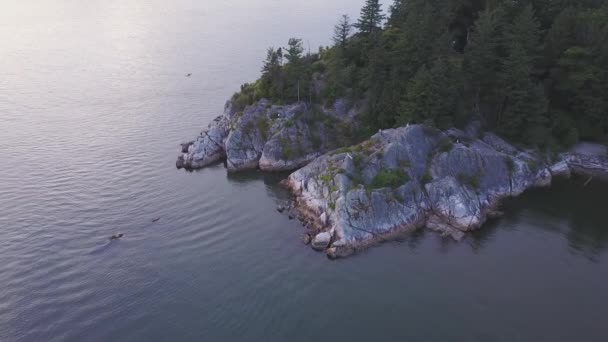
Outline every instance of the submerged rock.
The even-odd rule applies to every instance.
[[[541,155],[519,150],[494,134],[485,134],[480,139],[454,129],[446,133],[419,124],[380,132],[367,141],[355,146],[334,151],[324,155],[289,176],[285,183],[296,196],[297,209],[312,220],[319,231],[334,233],[318,234],[312,243],[314,249],[325,248],[330,257],[341,257],[374,243],[388,239],[398,233],[425,227],[460,241],[468,231],[478,228],[489,218],[501,215],[497,208],[503,198],[519,195],[529,188],[550,185],[554,176],[569,176],[570,170],[586,167],[608,173],[608,159],[596,156],[591,157],[563,154],[557,163],[548,163]]]

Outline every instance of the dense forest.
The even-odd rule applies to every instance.
[[[424,123],[442,128],[461,127],[472,120],[479,120],[486,129],[495,131],[513,142],[546,149],[564,148],[580,140],[608,142],[608,0],[395,0],[385,12],[378,0],[367,0],[357,21],[342,15],[335,28],[332,47],[321,47],[317,53],[305,53],[301,39],[290,39],[287,47],[268,50],[260,79],[252,84],[245,84],[233,98],[236,107],[243,107],[261,98],[267,98],[277,103],[305,101],[315,106],[325,106],[340,98],[346,98],[365,107],[361,120],[367,132],[413,123]]]

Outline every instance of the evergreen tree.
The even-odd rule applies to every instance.
[[[282,74],[282,62],[283,56],[281,47],[276,50],[270,47],[267,51],[267,56],[262,69],[262,75],[260,81],[260,96],[272,99],[282,99],[284,87],[284,78]]]
[[[509,29],[506,35],[506,38],[509,44],[519,44],[524,50],[526,56],[530,59],[530,63],[534,63],[538,62],[539,55],[542,47],[540,43],[540,24],[535,16],[533,6],[529,3],[514,20],[513,24],[509,26]]]
[[[358,22],[354,25],[362,34],[367,35],[379,31],[385,16],[382,12],[381,3],[380,5],[379,0],[366,0],[365,6],[361,9],[361,13]]]
[[[311,76],[304,59],[302,55],[304,50],[301,39],[291,38],[288,42],[287,53],[285,57],[288,62],[284,67],[284,70],[287,82],[287,90],[284,98],[288,101],[301,101],[299,100],[310,98],[310,86]]]
[[[401,105],[401,112],[399,120],[399,124],[420,123],[424,122],[427,118],[428,109],[431,107],[432,97],[430,94],[431,86],[431,76],[426,66],[422,66],[408,84],[407,91],[402,104]]]
[[[287,53],[287,55],[285,56],[288,61],[289,62],[287,63],[296,64],[301,60],[303,51],[304,51],[303,45],[301,39],[294,38],[290,38],[288,42]]]
[[[435,62],[429,71],[425,65],[419,69],[408,85],[406,94],[401,104],[401,112],[398,123],[402,125],[409,123],[424,123],[440,127],[446,129],[452,126],[460,117],[459,105],[458,104],[461,93],[461,81],[459,76],[459,72],[447,58],[440,58]]]
[[[384,30],[379,39],[375,40],[377,44],[371,51],[373,52],[368,69],[367,79],[368,97],[372,99],[368,113],[371,117],[372,128],[391,127],[397,122],[401,112],[400,106],[409,81],[413,77],[421,66],[430,61],[445,54],[447,50],[440,47],[446,42],[443,38],[448,28],[445,12],[441,11],[440,0],[408,0],[408,12],[403,14],[403,22],[396,27],[390,27]]]
[[[394,0],[389,9],[389,15],[387,25],[389,27],[398,27],[404,20],[405,13],[406,7],[405,9],[406,0]]]
[[[390,127],[394,124],[398,107],[399,95],[396,91],[399,87],[399,81],[391,64],[388,55],[389,48],[391,40],[390,33],[385,32],[381,37],[378,44],[373,47],[369,53],[369,65],[364,79],[368,93],[368,97],[370,98],[367,124],[372,130],[383,127]]]
[[[508,29],[507,38],[508,55],[503,62],[503,72],[501,78],[502,104],[496,124],[497,129],[508,137],[521,140],[531,144],[541,144],[547,137],[543,129],[546,122],[547,101],[542,87],[538,85],[532,76],[536,59],[539,49],[539,24],[536,19],[531,5],[528,5],[518,14]]]
[[[438,57],[444,56],[451,51],[451,42],[448,38],[449,34],[449,12],[443,9],[443,1],[435,0],[407,0],[407,12],[403,14],[403,21],[396,32],[398,36],[391,50],[391,59],[393,66],[399,70],[399,75],[402,79],[407,80],[412,77],[422,65],[430,63]]]
[[[352,25],[350,21],[350,17],[344,13],[340,19],[338,23],[334,28],[333,42],[337,45],[344,49],[346,45],[347,41],[351,34],[352,30]]]
[[[530,76],[532,68],[530,58],[522,44],[518,43],[512,43],[509,54],[503,63],[502,83],[503,87],[503,107],[499,114],[496,125],[498,131],[508,138],[537,145],[542,144],[547,137],[542,128],[546,123],[546,117],[547,101],[542,87],[534,82]]]
[[[544,46],[545,63],[550,67],[553,67],[564,51],[570,47],[577,44],[576,38],[577,20],[577,10],[572,7],[568,7],[559,13],[556,17],[549,31],[548,31]]]
[[[482,12],[479,18],[475,23],[472,34],[470,35],[469,42],[465,50],[465,58],[464,65],[469,83],[469,89],[468,96],[474,114],[480,116],[490,127],[494,119],[497,99],[498,75],[500,68],[500,57],[498,53],[502,37],[500,31],[499,16],[497,12],[488,9]]]

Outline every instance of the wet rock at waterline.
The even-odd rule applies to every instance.
[[[327,248],[329,246],[332,236],[329,232],[323,232],[318,234],[312,239],[311,244],[312,248],[318,250],[323,250]]]

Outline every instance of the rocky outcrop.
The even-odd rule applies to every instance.
[[[229,131],[229,120],[227,116],[220,116],[213,120],[209,125],[207,129],[203,131],[195,141],[188,143],[182,145],[182,155],[180,155],[176,164],[178,168],[196,169],[204,167],[214,163],[225,157],[225,141]]]
[[[316,250],[325,250],[330,257],[340,257],[398,234],[424,227],[460,241],[467,232],[478,228],[488,219],[502,214],[497,209],[502,199],[520,195],[529,188],[550,185],[555,176],[569,177],[572,172],[594,177],[608,178],[608,152],[604,146],[586,144],[579,146],[551,161],[535,152],[518,149],[494,134],[480,132],[480,123],[472,123],[465,130],[451,129],[444,132],[420,125],[415,125],[382,131],[361,144],[325,153],[337,147],[349,145],[357,125],[357,110],[344,101],[338,101],[329,109],[309,107],[303,103],[281,106],[272,105],[268,100],[261,100],[237,112],[228,102],[223,115],[214,119],[195,141],[183,144],[176,164],[178,168],[199,169],[224,159],[230,172],[259,168],[264,171],[287,171],[302,168],[290,175],[285,183],[296,196],[295,209],[290,206],[277,208],[281,212],[286,211],[291,219],[297,218],[308,228],[302,239]]]
[[[351,108],[346,101],[338,100],[331,109],[311,107],[303,103],[281,106],[272,105],[268,100],[261,100],[241,111],[235,111],[229,103],[226,107],[224,115],[216,118],[192,143],[182,144],[182,153],[178,158],[176,165],[179,168],[198,169],[224,159],[229,172],[260,168],[265,171],[287,171],[296,169],[308,163],[330,149],[352,143],[349,137],[356,128],[356,108]]]
[[[562,155],[558,161],[552,163],[534,152],[519,150],[492,133],[480,135],[474,128],[463,131],[452,129],[445,133],[419,124],[380,132],[367,141],[353,147],[340,149],[324,155],[289,176],[285,183],[296,196],[296,208],[317,226],[319,233],[312,241],[313,249],[325,248],[330,257],[344,256],[369,245],[390,238],[399,233],[425,227],[460,240],[468,231],[479,228],[488,218],[501,215],[497,208],[503,198],[519,195],[529,188],[550,185],[554,176],[567,176],[583,166],[608,173],[608,158],[595,156],[590,157],[569,153]]]

